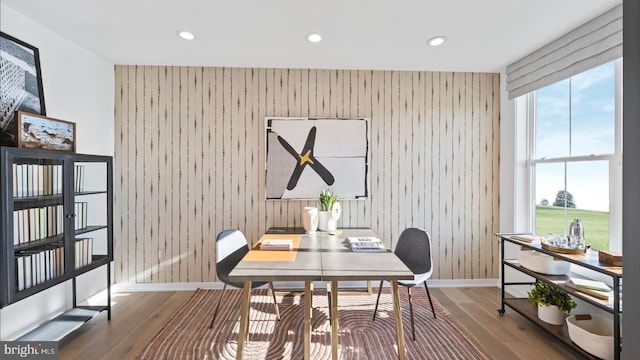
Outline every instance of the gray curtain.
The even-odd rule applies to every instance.
[[[563,80],[597,66],[622,57],[622,5],[619,5],[543,47],[508,66],[506,70],[509,100],[556,82]]]

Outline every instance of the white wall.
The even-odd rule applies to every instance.
[[[516,116],[517,112],[526,111],[523,101],[509,100],[506,88],[506,74],[504,69],[501,73],[500,146],[500,232],[506,233],[527,232],[532,231],[530,226],[527,196],[526,146],[527,131],[523,116]],[[530,277],[508,267],[505,267],[506,279],[513,282],[522,281],[532,281]],[[520,297],[525,296],[530,286],[511,286],[505,289],[510,294]],[[518,246],[507,244],[505,248],[505,258],[516,258],[519,250]],[[500,278],[504,276],[500,270]]]
[[[104,155],[114,155],[114,65],[89,52],[3,5],[0,5],[0,30],[25,42],[39,49],[47,116],[71,121],[76,123],[77,152]],[[14,338],[30,328],[70,307],[72,303],[70,281],[0,310],[0,339],[5,340]],[[78,301],[103,289],[106,284],[106,269],[102,267],[87,275],[89,281],[81,281],[82,287],[78,292]]]
[[[517,100],[509,100],[506,88],[506,75],[504,69],[501,73],[500,114],[500,199],[500,232],[528,232],[532,230],[531,226],[528,193],[529,181],[526,165],[527,147],[527,125],[523,113],[527,113],[526,102],[523,98]]]
[[[500,105],[500,207],[500,232],[515,232],[515,216],[516,212],[515,193],[515,166],[516,162],[515,151],[515,140],[516,131],[514,102],[508,99],[508,94],[506,90],[506,75],[504,69],[500,75],[500,96],[501,100]]]

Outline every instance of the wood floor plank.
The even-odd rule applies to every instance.
[[[508,316],[499,316],[497,310],[499,306],[499,302],[495,300],[499,295],[493,297],[488,294],[472,294],[481,292],[470,288],[460,290],[464,293],[466,292],[469,299],[473,299],[471,303],[460,304],[460,307],[473,317],[477,324],[496,336],[500,341],[504,342],[523,341],[533,342],[538,338],[530,333],[540,331],[536,326],[530,323],[524,325],[517,319],[512,319]],[[514,315],[520,318],[520,315],[510,312],[509,315]],[[541,344],[531,344],[535,346]]]
[[[466,303],[471,303],[474,301],[470,298],[469,298],[461,288],[447,288],[446,290],[446,294],[451,300],[452,301],[457,304]]]
[[[126,298],[117,296],[113,299],[123,298],[122,302],[113,306],[112,321],[107,321],[106,314],[100,314],[83,326],[82,331],[64,343],[60,350],[61,359],[126,359],[132,357],[138,349],[145,345],[157,332],[177,309],[193,292],[157,292],[153,293],[130,293]],[[108,355],[114,351],[120,351],[124,355],[113,357]]]
[[[439,289],[435,289],[430,292],[444,308],[450,313],[469,335],[476,339],[477,342],[487,350],[492,357],[496,359],[517,359],[520,358],[501,342],[496,338],[495,334],[485,331],[477,322],[473,317],[455,303],[448,295],[448,290]]]
[[[500,300],[500,293],[498,288],[431,288],[431,294],[452,316],[469,336],[477,341],[490,355],[493,359],[525,360],[532,359],[576,359],[581,357],[566,346],[515,312],[508,309],[506,314],[501,317],[497,312]],[[114,294],[112,321],[106,321],[106,312],[91,320],[63,342],[60,346],[60,360],[89,359],[130,359],[152,339],[177,310],[193,293],[192,290],[182,292],[137,292]]]
[[[559,340],[543,331],[539,327],[507,307],[507,313],[500,318],[504,319],[505,317],[511,319],[516,324],[521,341],[536,349],[542,349],[545,351],[538,351],[538,356],[553,354],[550,358],[564,358],[568,359],[575,358],[580,358],[580,356],[566,346]],[[478,305],[482,307],[488,314],[493,315],[497,314],[496,310],[500,307],[500,292],[499,288],[483,288],[483,291],[478,291],[477,288],[459,288],[464,293]],[[509,331],[511,329],[499,328],[495,331]],[[537,345],[543,345],[541,348]]]
[[[145,321],[138,324],[133,330],[134,336],[127,336],[120,341],[107,352],[104,355],[103,359],[126,359],[131,358],[155,336],[166,323],[168,320],[176,311],[194,292],[175,292],[167,301],[163,302],[162,306],[152,309],[153,310]],[[207,321],[207,319],[202,319],[202,321]]]
[[[73,333],[63,341],[60,351],[61,357],[72,359],[77,358],[84,351],[100,345],[104,340],[108,328],[115,327],[124,329],[135,318],[145,311],[145,303],[162,301],[162,298],[171,294],[153,293],[148,293],[142,292],[133,294],[114,294],[111,308],[112,314],[112,318],[111,322],[107,322],[106,313],[102,313],[90,320],[78,330]],[[117,340],[121,336],[126,336],[125,332],[115,332],[112,334],[108,334],[110,344]]]
[[[460,308],[476,322],[471,325],[463,325],[471,332],[486,332],[494,335],[497,340],[515,354],[515,359],[529,359],[531,355],[536,358],[561,359],[567,359],[580,358],[580,356],[553,337],[514,311],[508,308],[504,316],[499,316],[497,310],[500,306],[500,293],[498,288],[458,288],[453,293],[458,296],[459,291],[474,302],[460,305]],[[443,292],[448,295],[451,290],[445,288]],[[488,349],[493,356],[498,354]]]
[[[460,304],[461,309],[465,311],[476,323],[487,331],[495,335],[498,340],[502,342],[517,341],[521,341],[523,337],[518,334],[523,329],[518,327],[517,323],[507,320],[503,317],[500,317],[497,312],[491,313],[486,312],[478,303],[467,303],[465,304]]]

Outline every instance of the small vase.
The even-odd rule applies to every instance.
[[[337,226],[337,221],[333,218],[332,213],[333,212],[327,211],[319,211],[319,216],[318,229],[322,231],[334,232],[336,230]]]
[[[302,213],[303,219],[303,224],[306,234],[314,234],[318,228],[319,218],[318,213],[318,209],[315,207],[304,207],[303,214]]]
[[[556,305],[552,305],[546,306],[538,303],[538,318],[541,320],[553,325],[562,325],[565,320],[565,315]]]

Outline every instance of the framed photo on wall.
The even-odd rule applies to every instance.
[[[18,111],[16,114],[15,119],[17,138],[17,147],[48,149],[75,152],[75,142],[76,124],[68,121],[56,119],[34,114]]]
[[[0,145],[17,146],[18,142],[15,123],[17,120],[15,116],[16,112],[21,111],[39,115],[46,116],[39,55],[37,48],[0,31]]]

